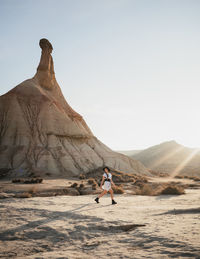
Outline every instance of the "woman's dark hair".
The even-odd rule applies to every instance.
[[[104,172],[106,168],[110,173],[110,168],[106,166],[103,168],[103,170]]]

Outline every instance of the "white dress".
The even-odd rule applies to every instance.
[[[111,173],[108,173],[108,178],[106,173],[103,174],[103,175],[105,178],[104,185],[102,187],[104,190],[109,191],[111,188],[111,181],[112,177]],[[110,181],[106,181],[107,177]]]

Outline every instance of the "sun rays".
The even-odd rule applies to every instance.
[[[200,149],[198,148],[196,149],[194,149],[190,155],[189,153],[189,156],[181,163],[174,169],[170,175],[171,178],[173,178],[177,175],[178,175],[181,170],[191,161],[196,154],[200,152]]]
[[[161,164],[167,160],[171,158],[179,152],[183,150],[184,148],[185,147],[181,146],[177,148],[173,151],[168,154],[167,154],[157,161],[153,162],[152,161],[151,167],[155,167]]]

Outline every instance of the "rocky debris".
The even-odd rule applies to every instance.
[[[56,80],[55,76],[53,59],[51,55],[53,48],[50,42],[46,39],[41,39],[39,44],[42,50],[40,62],[34,77],[24,81],[8,92],[0,97],[0,168],[9,168],[8,175],[12,177],[65,177],[83,175],[106,165],[129,173],[149,175],[148,170],[139,162],[119,153],[113,151],[94,136],[81,115],[74,111],[66,101]]]

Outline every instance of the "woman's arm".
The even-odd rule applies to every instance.
[[[100,186],[101,189],[104,182],[105,177],[103,175],[102,180]]]
[[[111,178],[111,185],[113,185],[116,189],[116,186]]]

